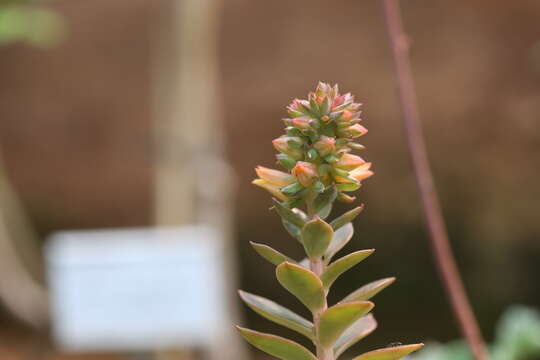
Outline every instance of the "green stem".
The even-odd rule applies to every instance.
[[[333,350],[323,347],[318,343],[317,338],[317,334],[315,334],[315,340],[314,342],[316,346],[318,360],[334,360]],[[314,259],[310,259],[310,268],[316,275],[320,277],[324,271],[326,267],[322,257]],[[319,325],[320,316],[327,308],[327,301],[325,298],[325,302],[323,308],[319,311],[313,313],[313,320],[315,329],[317,329]]]
[[[315,338],[314,343],[316,347],[317,356],[318,360],[335,360],[334,354],[332,348],[326,348],[320,345],[317,340],[317,334],[315,334]],[[316,274],[319,277],[324,273],[326,266],[321,256],[314,259],[310,259],[310,270]],[[313,203],[315,198],[317,194],[314,192],[310,192],[306,198],[307,213],[309,218],[313,219],[315,215],[315,212],[313,208]],[[317,329],[319,325],[320,316],[328,307],[327,303],[327,299],[325,298],[324,304],[323,308],[319,311],[313,313],[313,318],[314,328]]]
[[[311,189],[306,197],[306,200],[307,214],[309,218],[309,219],[313,219],[314,215],[315,217],[314,205],[314,201],[317,194],[313,191]]]

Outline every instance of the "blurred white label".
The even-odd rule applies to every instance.
[[[220,330],[227,326],[226,317],[222,253],[223,243],[215,231],[206,227],[184,227],[159,229],[121,229],[89,231],[67,231],[53,234],[46,248],[46,255],[54,335],[57,342],[63,349],[70,351],[130,350],[134,351],[183,346],[208,346]]]

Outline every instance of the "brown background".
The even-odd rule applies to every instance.
[[[278,249],[300,256],[301,250],[281,229],[266,193],[249,185],[255,165],[273,166],[273,151],[269,141],[280,135],[285,106],[292,98],[304,96],[320,80],[338,83],[343,90],[353,92],[365,106],[366,124],[370,131],[363,156],[373,162],[376,174],[358,194],[368,208],[356,224],[357,234],[348,249],[377,247],[377,253],[337,283],[335,297],[348,293],[360,283],[395,274],[400,280],[376,299],[380,329],[365,342],[369,348],[395,341],[448,340],[459,336],[432,265],[402,131],[380,6],[377,1],[264,1],[230,0],[223,3],[219,48],[222,98],[227,144],[227,156],[238,176],[236,231],[243,289],[273,297],[301,312],[300,306],[273,279],[272,268],[255,255],[246,243],[250,240],[272,244]],[[534,0],[508,1],[482,0],[408,0],[402,2],[406,25],[413,40],[412,58],[430,156],[454,247],[473,303],[487,338],[492,339],[494,322],[507,305],[517,303],[540,306],[539,260],[540,254],[540,224],[538,220],[540,133],[538,126],[540,110],[540,3]],[[150,89],[150,68],[156,25],[169,0],[67,0],[50,2],[68,21],[70,33],[66,42],[51,51],[16,45],[0,48],[0,141],[10,175],[38,232],[43,236],[56,229],[144,225],[150,224],[152,172]],[[248,324],[268,331],[276,328],[246,311]],[[6,313],[0,319],[0,332],[12,335],[15,324]]]

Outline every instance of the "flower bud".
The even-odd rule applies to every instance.
[[[286,154],[295,159],[301,159],[303,156],[303,152],[301,149],[291,146],[289,142],[301,143],[302,141],[299,137],[293,137],[283,136],[273,140],[272,143],[275,149],[280,152]]]
[[[359,182],[370,177],[375,174],[373,172],[369,170],[371,166],[371,163],[366,163],[354,169],[349,172],[349,177],[356,179]]]
[[[292,118],[291,122],[294,127],[302,131],[308,130],[312,127],[310,126],[311,122],[311,119],[307,117],[298,117],[293,119]]]
[[[288,173],[283,172],[278,170],[267,168],[262,166],[258,166],[255,170],[257,174],[261,179],[265,180],[270,183],[277,186],[282,187],[292,184],[295,180],[294,176],[293,176]]]
[[[336,96],[333,100],[331,105],[331,109],[334,109],[339,106],[343,104],[344,98],[344,97],[340,95],[341,96]]]
[[[331,137],[323,136],[321,136],[319,140],[315,143],[314,142],[313,146],[319,153],[323,157],[335,151],[335,139]]]
[[[351,170],[358,167],[359,166],[365,164],[365,161],[360,157],[356,155],[355,155],[347,153],[343,154],[339,160],[335,165],[337,167],[341,169],[347,170]]]
[[[357,143],[351,142],[350,141],[347,145],[353,149],[356,150],[364,150],[365,148],[365,146]]]
[[[319,82],[315,91],[316,95],[319,96],[323,96],[329,93],[331,89],[330,85],[326,83],[320,82]]]
[[[308,162],[299,161],[293,169],[292,173],[301,184],[306,187],[309,187],[314,184],[318,177],[317,167],[313,164]]]
[[[344,110],[343,112],[340,120],[343,122],[347,122],[352,120],[353,118],[353,113],[348,110]]]
[[[368,131],[365,127],[359,124],[355,124],[353,125],[341,130],[340,133],[345,136],[348,136],[352,138],[356,138],[361,136],[367,133]]]
[[[319,158],[319,154],[318,153],[315,149],[312,148],[308,150],[306,154],[307,159],[311,161],[315,161]]]
[[[292,170],[296,164],[297,160],[294,159],[285,154],[281,153],[276,155],[276,158],[279,164],[288,170]]]
[[[294,99],[292,103],[288,107],[290,114],[291,112],[295,114],[294,116],[298,116],[298,114],[305,114],[307,111],[309,104],[309,102],[305,100],[295,99]]]
[[[283,194],[280,190],[279,186],[272,184],[269,182],[263,179],[256,179],[252,181],[252,184],[256,185],[266,190],[279,199],[283,201],[288,201],[289,199],[288,197]]]

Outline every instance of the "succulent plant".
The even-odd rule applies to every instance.
[[[276,276],[279,283],[309,309],[314,317],[311,321],[268,299],[241,291],[240,296],[247,306],[268,320],[289,328],[309,338],[316,349],[316,355],[302,345],[285,338],[244,328],[237,327],[242,336],[255,347],[277,358],[287,360],[335,360],[351,346],[375,330],[377,323],[370,312],[374,306],[370,299],[393,282],[394,278],[381,279],[362,286],[334,305],[328,305],[327,296],[333,283],[338,277],[373,253],[373,249],[357,251],[332,261],[337,252],[345,246],[353,236],[352,222],[362,211],[363,205],[358,206],[329,222],[326,221],[336,200],[348,203],[354,202],[356,198],[346,193],[360,189],[362,181],[373,175],[371,164],[350,152],[365,148],[353,140],[367,133],[367,129],[360,124],[361,106],[350,93],[340,95],[337,87],[320,82],[315,91],[310,93],[307,100],[295,99],[288,107],[289,118],[285,119],[285,134],[271,142],[278,152],[277,161],[286,171],[256,167],[258,178],[252,182],[265,189],[275,197],[273,209],[280,217],[285,228],[303,247],[307,256],[303,261],[296,261],[265,244],[251,243],[258,254],[276,266]],[[392,360],[399,359],[420,348],[423,344],[392,346],[368,352],[358,356],[353,360]]]

